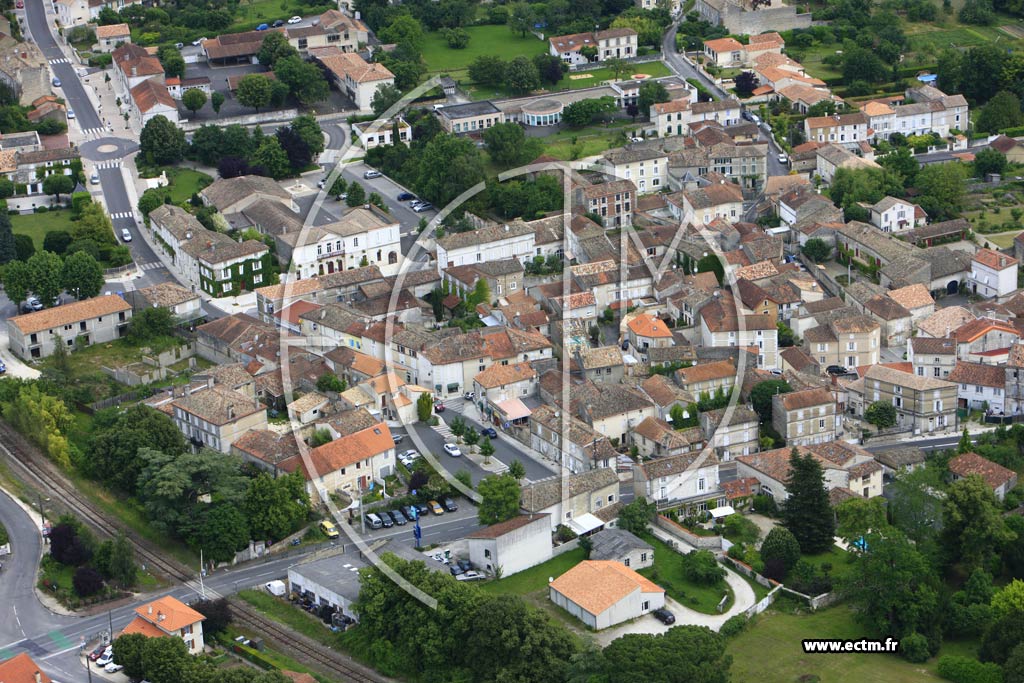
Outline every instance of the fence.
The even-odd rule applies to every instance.
[[[174,348],[156,355],[148,355],[144,353],[141,361],[114,368],[102,367],[103,371],[119,382],[131,386],[138,386],[164,380],[168,377],[177,375],[178,371],[170,369],[172,366],[184,360],[188,360],[188,369],[192,370],[195,366],[195,343],[191,342]]]
[[[812,611],[822,608],[828,607],[838,601],[839,597],[837,593],[833,591],[816,596],[810,596],[788,588],[784,586],[780,586],[781,590],[806,603]]]
[[[120,277],[132,272],[137,268],[136,264],[133,263],[115,268],[107,269],[103,271],[105,278]]]
[[[722,550],[722,537],[718,536],[700,536],[689,531],[674,521],[660,514],[655,519],[655,525],[670,535],[683,542],[695,548],[711,550]]]
[[[91,414],[104,409],[121,405],[122,403],[133,402],[146,398],[152,395],[151,391],[147,389],[141,389],[128,392],[112,397],[94,402],[90,404],[79,404],[79,407],[85,412]]]
[[[660,61],[662,56],[660,52],[656,52],[646,55],[631,57],[621,59],[627,64],[638,64],[656,61]],[[584,72],[608,67],[606,63],[598,61],[580,65],[570,65],[570,72]]]

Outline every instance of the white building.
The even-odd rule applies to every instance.
[[[614,28],[601,31],[549,37],[549,54],[556,56],[571,65],[585,64],[594,61],[603,61],[614,58],[628,59],[637,55],[638,45],[638,32],[629,28]],[[586,53],[593,49],[593,56],[589,57]]]
[[[553,556],[549,515],[545,514],[528,514],[519,516],[478,530],[467,536],[470,560],[474,567],[478,568],[493,576],[500,570],[502,576],[507,577],[547,561]]]
[[[713,453],[709,453],[706,457],[699,451],[674,456],[653,459],[634,466],[634,496],[660,504],[675,501],[684,501],[703,496],[719,490],[718,457]]]
[[[917,227],[925,225],[927,221],[926,213],[920,207],[905,200],[887,196],[870,207],[870,223],[886,233],[900,233],[912,230]]]
[[[998,413],[1005,410],[1006,367],[999,365],[958,361],[946,379],[957,384],[957,396],[959,407],[974,410],[988,409]]]
[[[637,188],[638,194],[657,192],[668,185],[668,154],[659,147],[649,143],[636,143],[623,148],[610,150],[604,154],[604,162],[611,167],[610,171],[615,177],[633,181]]]
[[[133,634],[137,633],[149,637],[180,637],[185,643],[189,654],[196,655],[202,654],[205,647],[202,622],[207,618],[170,595],[140,606],[135,609],[136,616],[119,635]]]
[[[1017,276],[1019,261],[1015,258],[1000,253],[987,248],[983,248],[977,251],[972,259],[972,267],[968,285],[973,293],[986,298],[998,298],[1008,296],[1017,290]]]
[[[438,273],[443,276],[445,269],[453,266],[474,265],[479,263],[514,258],[525,262],[533,258],[535,247],[535,228],[521,221],[514,221],[507,224],[491,224],[476,230],[448,234],[437,240],[437,265]]]
[[[549,596],[552,602],[579,619],[591,629],[600,630],[644,615],[665,606],[665,591],[661,588],[632,569],[612,560],[585,560],[553,581],[549,587]]]
[[[277,236],[280,258],[289,259],[300,279],[353,269],[365,264],[378,266],[384,276],[396,275],[401,267],[403,258],[400,240],[400,225],[393,217],[373,205],[368,204],[350,209],[337,221],[296,232],[285,233]]]
[[[382,121],[360,122],[354,123],[351,127],[357,136],[360,146],[367,150],[378,146],[395,144],[399,142],[407,144],[412,141],[412,127],[400,116],[395,119],[390,119]],[[394,136],[396,129],[398,134],[397,141]]]

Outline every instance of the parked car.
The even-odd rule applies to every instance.
[[[294,16],[289,19],[287,23],[290,24],[296,24],[301,23],[303,17],[299,16]]]
[[[278,19],[273,22],[273,27],[275,28],[279,28],[285,25],[285,20]]]
[[[5,364],[1,359],[0,361],[0,375],[5,374],[7,369]],[[0,565],[1,568],[3,566],[1,565]]]
[[[788,164],[789,160],[786,154],[782,153],[781,152],[778,156],[778,161],[782,164]]]
[[[397,201],[406,201],[416,199],[415,195],[411,193],[407,192],[402,192],[397,195]]]
[[[458,510],[457,504],[450,498],[446,497],[441,501],[445,508],[449,512],[454,512]]]
[[[480,433],[482,436],[486,436],[492,439],[497,439],[497,432],[493,427],[485,426],[480,429]]]
[[[112,645],[107,645],[101,644],[94,649],[89,655],[89,659],[92,661],[98,660],[104,653],[108,651],[112,652]]]
[[[434,403],[434,411],[437,413],[443,413],[446,409],[444,404],[443,403],[438,401]]]
[[[391,528],[395,526],[394,522],[390,516],[385,512],[381,512],[377,514],[381,521],[384,528]]]
[[[426,515],[430,512],[430,508],[425,504],[421,503],[416,503],[415,507],[417,511],[417,516],[422,517]]]
[[[378,529],[382,528],[383,524],[381,517],[374,513],[367,513],[365,516],[365,521],[367,525],[372,529]]]
[[[55,87],[61,87],[61,82],[59,78],[55,76],[52,80],[52,85]]]
[[[386,511],[386,515],[392,520],[395,525],[400,526],[407,524],[407,521],[400,511]]]
[[[101,657],[96,660],[96,665],[101,668],[104,668],[113,661],[113,652],[111,647],[109,652],[105,651]]]
[[[404,439],[404,435],[396,433],[397,434],[393,434],[393,440],[395,444],[401,443]]]
[[[175,48],[179,50],[181,50],[184,46],[185,45],[181,42],[177,42],[175,45]]]
[[[76,115],[74,111],[70,109],[68,109],[66,113],[66,115],[67,119],[71,120],[76,118]]]
[[[100,179],[98,173],[94,172],[90,177],[90,183],[93,185],[99,185],[100,183]]]
[[[456,579],[460,581],[464,581],[481,580],[487,577],[483,574],[474,570],[469,570],[457,576]]]
[[[458,559],[457,562],[458,566],[464,571],[470,571],[472,568],[472,563],[467,559]]]
[[[432,204],[428,203],[423,203],[413,208],[414,212],[418,213],[429,210],[433,208]]]
[[[437,501],[431,500],[429,502],[430,510],[435,516],[439,516],[444,514],[444,510],[441,506]]]
[[[269,29],[269,25],[265,23],[262,23],[257,26],[255,30],[258,31],[264,31]]]
[[[365,179],[371,179],[380,178],[382,174],[379,171],[371,169],[364,172],[362,177]]]
[[[323,534],[329,538],[338,538],[339,532],[333,523],[329,520],[321,520],[319,527]]]
[[[191,43],[194,46],[199,46],[209,38],[203,37],[201,37]]]
[[[130,232],[127,228],[123,228],[121,232],[122,242],[132,242],[132,236]]]
[[[43,306],[40,300],[34,296],[29,296],[21,306],[21,311],[24,313],[29,313],[42,310]]]
[[[831,365],[826,368],[826,373],[830,375],[839,375],[846,374],[847,370],[844,366],[835,365]]]
[[[122,670],[123,666],[116,663],[112,662],[108,664],[104,667],[105,672],[113,674],[118,672]]]
[[[470,401],[474,400],[475,396],[475,393],[471,391],[466,391],[468,392],[464,392],[463,397],[466,400]]]
[[[404,514],[409,521],[414,521],[418,518],[419,514],[415,506],[413,505],[407,505],[402,508]]]
[[[659,608],[653,612],[653,615],[664,624],[669,625],[675,623],[675,617],[672,612],[664,608]]]
[[[396,522],[400,525],[408,522],[413,520],[406,515],[404,507],[400,507],[390,512],[396,518]],[[399,522],[399,517],[403,521]]]
[[[464,571],[458,564],[449,566],[449,570],[452,576],[457,577],[464,573]]]
[[[458,457],[462,455],[460,450],[456,444],[446,443],[443,448],[445,452],[449,455],[453,457]]]

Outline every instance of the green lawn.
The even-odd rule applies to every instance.
[[[502,579],[479,584],[480,588],[489,593],[522,595],[547,589],[549,577],[557,578],[580,562],[586,559],[585,551],[578,548],[562,554],[544,563]]]
[[[979,234],[979,237],[984,238],[1002,248],[1009,248],[1013,246],[1015,238],[1019,231],[1011,231],[1011,232],[992,234]]]
[[[272,24],[277,19],[286,20],[293,15],[310,16],[319,14],[328,9],[337,8],[333,3],[326,3],[322,6],[310,5],[310,3],[303,3],[298,0],[249,0],[245,2],[240,2],[234,11],[235,20],[225,32],[229,33],[255,30],[258,25],[262,23]]]
[[[169,167],[165,169],[170,185],[170,194],[173,204],[179,204],[190,200],[193,194],[197,193],[213,182],[213,178],[201,172],[187,168]]]
[[[852,557],[849,553],[836,546],[832,546],[829,551],[815,555],[802,555],[800,559],[804,560],[817,567],[825,570],[824,565],[832,565],[826,572],[834,579],[846,576],[851,571],[853,566],[850,561]]]
[[[681,604],[697,611],[708,614],[719,614],[717,607],[724,594],[729,596],[722,610],[727,611],[735,599],[731,589],[723,579],[719,585],[711,587],[694,584],[687,580],[683,573],[683,556],[650,534],[646,534],[642,538],[654,547],[655,554],[654,566],[638,570],[640,574],[648,578],[665,589],[667,594]]]
[[[240,591],[238,597],[248,603],[267,616],[320,643],[329,647],[337,644],[337,635],[328,629],[321,620],[281,599],[275,597],[263,591],[249,589]]]
[[[287,671],[310,674],[316,680],[321,683],[331,683],[333,679],[327,677],[301,663],[278,650],[273,649],[264,645],[259,651],[249,650],[251,652],[256,652],[261,659],[281,671]],[[223,633],[218,635],[219,642],[225,649],[230,650],[235,645],[234,638],[239,635],[244,635],[251,638],[261,638],[260,634],[231,626]]]
[[[615,75],[612,70],[603,68],[581,72],[567,72],[562,79],[552,90],[562,90],[587,88],[600,85],[605,81],[614,79]],[[644,63],[627,65],[627,70],[620,75],[620,79],[629,79],[634,74],[645,74],[652,77],[662,77],[671,75],[671,70],[660,61],[653,61]]]
[[[23,234],[31,237],[37,251],[41,251],[46,233],[61,230],[70,232],[72,222],[70,210],[59,210],[42,213],[22,214],[10,216],[12,231],[16,234]]]
[[[731,674],[734,681],[753,680],[787,682],[814,680],[824,683],[845,683],[852,680],[861,683],[905,683],[941,680],[934,673],[936,658],[923,665],[910,663],[894,655],[880,654],[805,655],[800,642],[807,638],[834,638],[845,639],[874,637],[865,627],[855,620],[849,607],[839,606],[806,615],[784,614],[771,610],[755,618],[745,631],[728,642],[727,652],[733,656]],[[940,654],[973,655],[977,644],[959,641],[943,644]]]
[[[509,60],[518,56],[530,57],[548,52],[548,43],[529,34],[524,38],[510,30],[507,26],[491,25],[465,27],[471,38],[467,47],[459,50],[450,48],[440,32],[428,32],[422,55],[430,73],[448,74],[457,79],[465,77],[465,68],[478,57],[484,55],[493,55]]]

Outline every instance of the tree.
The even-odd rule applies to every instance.
[[[0,211],[0,265],[6,264],[18,257],[18,253],[16,241],[12,229],[9,216],[6,211]]]
[[[103,271],[96,259],[84,252],[79,251],[68,256],[64,261],[61,273],[62,287],[78,300],[88,299],[99,295],[105,283]]]
[[[920,166],[909,147],[904,146],[899,147],[878,159],[879,164],[896,174],[902,179],[904,187],[910,187],[914,185]]]
[[[13,302],[20,302],[26,299],[27,295],[31,290],[31,275],[27,263],[19,260],[7,263],[2,273],[2,280],[7,297]]]
[[[891,530],[886,533],[870,533],[863,539],[868,551],[858,555],[850,573],[839,580],[838,588],[841,594],[848,599],[859,619],[876,632],[904,637],[914,632],[932,633],[939,618],[939,581],[933,569],[919,551],[899,532]]]
[[[532,6],[526,2],[517,2],[509,5],[507,24],[512,31],[524,38],[531,31],[536,20]]]
[[[503,167],[509,167],[536,157],[539,151],[537,141],[526,137],[523,127],[515,123],[499,123],[485,130],[482,136],[487,146],[487,152],[495,163]]]
[[[990,148],[984,148],[975,154],[974,168],[976,177],[984,178],[989,174],[1000,174],[1004,173],[1008,164],[1006,156],[997,150]]]
[[[43,182],[43,190],[45,194],[54,195],[55,201],[59,203],[61,194],[67,194],[73,191],[75,184],[73,179],[69,176],[59,173],[55,173],[46,176]]]
[[[280,60],[275,64],[274,71],[277,80],[287,85],[292,96],[301,104],[307,106],[325,100],[329,95],[330,89],[323,72],[319,67],[312,63],[303,61],[299,56],[291,56]]]
[[[783,509],[783,522],[785,527],[790,530],[797,539],[803,552],[809,554],[815,554],[829,549],[833,545],[834,527],[834,519],[824,481],[824,474],[820,463],[809,453],[802,456],[795,447],[790,455],[790,471],[786,483],[786,489],[789,494]]]
[[[894,406],[889,402],[880,400],[870,404],[864,413],[864,420],[880,429],[883,429],[895,426],[897,422],[897,412]]]
[[[119,636],[112,642],[115,661],[124,667],[124,674],[134,680],[140,680],[146,675],[142,667],[142,653],[149,638],[141,633],[133,633]]]
[[[334,374],[330,372],[326,372],[318,378],[316,385],[317,391],[324,392],[332,392],[339,393],[344,392],[347,388],[347,384],[344,380],[339,378]]]
[[[168,308],[147,308],[134,315],[129,326],[128,337],[135,343],[140,344],[163,337],[167,337],[173,334],[175,323],[174,314]]]
[[[92,556],[92,549],[89,544],[89,540],[82,535],[78,525],[71,521],[62,521],[53,526],[48,537],[51,557],[58,562],[67,566],[79,566],[89,561]]]
[[[622,508],[619,515],[619,527],[634,534],[638,535],[647,533],[650,522],[654,518],[657,513],[656,505],[642,498],[638,498]]]
[[[984,634],[978,656],[981,661],[1003,664],[1007,661],[1009,654],[1015,650],[1024,640],[1024,613],[1018,612],[1013,612],[993,622]]]
[[[146,679],[152,683],[179,683],[185,679],[184,670],[191,665],[191,658],[183,639],[178,637],[148,638],[143,648],[142,657],[142,665]]]
[[[942,541],[950,563],[958,563],[966,570],[987,566],[1003,545],[1014,538],[999,510],[994,494],[980,477],[972,475],[957,481],[949,486],[943,506],[943,520]]]
[[[158,52],[158,57],[164,69],[165,77],[183,77],[185,73],[185,62],[180,52],[172,46],[163,46]]]
[[[532,59],[537,68],[542,84],[553,86],[560,82],[564,75],[568,67],[561,59],[556,56],[549,54],[541,54],[536,56]]]
[[[1024,646],[1017,645],[1011,652],[1003,668],[1003,683],[1024,683]]]
[[[771,529],[765,538],[760,549],[761,558],[767,566],[770,562],[777,561],[786,573],[797,565],[801,554],[799,543],[794,535],[786,528],[776,526]],[[784,576],[776,577],[780,581]]]
[[[506,62],[499,57],[494,55],[482,55],[472,61],[469,65],[467,70],[470,78],[473,82],[481,85],[492,86],[498,86],[503,82],[507,65]]]
[[[485,462],[489,462],[490,458],[494,455],[495,449],[489,437],[485,436],[480,444],[480,454],[485,458]],[[516,477],[517,481],[520,478]]]
[[[126,589],[132,587],[136,582],[138,570],[134,558],[134,550],[124,533],[119,531],[111,546],[108,564],[108,572],[111,579],[122,588]]]
[[[649,80],[641,83],[638,93],[637,105],[640,111],[645,117],[649,117],[651,105],[657,103],[668,102],[670,98],[668,91],[663,84],[657,81]]]
[[[285,153],[290,167],[293,172],[298,173],[310,166],[312,162],[312,153],[307,143],[294,129],[289,126],[276,129],[275,136],[280,146]]]
[[[480,439],[480,435],[475,429],[468,426],[463,436],[465,443],[472,448],[474,446],[478,443]]]
[[[148,121],[143,128],[140,137],[140,151],[148,163],[154,165],[174,164],[183,158],[187,145],[184,132],[162,115],[157,115]]]
[[[386,44],[390,43],[403,44],[410,47],[418,53],[422,51],[426,40],[426,35],[420,22],[408,14],[400,14],[386,27],[381,29],[377,36],[381,42]]]
[[[279,179],[289,176],[292,171],[288,156],[282,147],[277,137],[269,136],[263,139],[251,158],[251,162],[254,168],[260,169],[262,173],[275,179]]]
[[[957,452],[958,454],[962,454],[970,452],[974,450],[974,445],[970,435],[966,427],[962,431],[961,437],[958,443]]]
[[[830,196],[836,206],[845,209],[848,213],[860,208],[857,203],[873,204],[886,196],[902,194],[902,184],[900,179],[889,171],[883,168],[862,168],[853,170],[849,169],[836,169],[830,189]]]
[[[248,74],[239,81],[236,94],[236,97],[240,104],[247,107],[253,107],[257,112],[261,108],[266,106],[270,103],[271,95],[271,87],[270,82],[265,76],[258,74]]]
[[[750,395],[750,400],[753,408],[758,415],[762,425],[771,425],[773,411],[772,400],[774,396],[791,392],[793,388],[784,380],[767,380],[759,383],[752,388]]]
[[[518,480],[522,480],[526,475],[525,467],[520,460],[517,459],[509,464],[508,474]]]
[[[520,488],[518,481],[513,477],[507,474],[488,476],[479,482],[477,489],[481,496],[481,500],[478,512],[478,519],[482,525],[492,525],[509,519],[516,516],[519,512]]]
[[[428,422],[433,414],[433,400],[431,395],[423,391],[417,400],[417,416],[420,422]]]
[[[298,55],[298,51],[290,44],[287,37],[284,33],[277,32],[267,33],[262,42],[260,49],[257,54],[257,58],[260,64],[272,70],[277,61],[284,58]]]
[[[759,85],[759,79],[755,73],[751,71],[742,71],[735,77],[734,82],[736,94],[742,98],[749,97]]]
[[[714,273],[720,286],[723,283],[724,275],[724,269],[718,256],[710,252],[708,255],[701,258],[697,263],[697,273],[710,272]]]
[[[512,59],[507,65],[504,71],[504,82],[507,88],[514,94],[525,94],[540,87],[540,75],[536,65],[527,57],[519,56]]]
[[[827,260],[831,256],[832,248],[827,242],[819,238],[810,238],[801,248],[802,253],[816,263],[821,263]]]
[[[194,114],[206,104],[207,100],[206,94],[201,90],[197,88],[191,88],[182,95],[182,104]]]
[[[398,88],[391,84],[379,85],[375,92],[371,101],[371,107],[375,116],[380,116],[401,99],[402,93]],[[396,137],[395,142],[398,142]]]
[[[729,683],[732,657],[726,653],[726,642],[724,637],[704,626],[683,625],[674,627],[663,633],[655,635],[631,633],[614,640],[601,652],[595,654],[599,669],[609,683],[624,683],[628,681],[644,681],[648,683],[673,683],[679,681],[699,681],[703,683]]]
[[[34,242],[30,236],[23,234],[15,234],[14,239],[15,247],[18,260],[23,262],[28,260],[35,252]]]
[[[47,232],[44,238],[43,250],[58,254],[64,254],[73,240],[72,236],[68,232],[61,230],[54,230],[56,231]]]
[[[445,133],[438,133],[423,147],[417,179],[415,186],[420,187],[420,194],[428,199],[437,206],[445,206],[464,191],[479,183],[485,176],[482,158],[471,140]],[[437,173],[435,169],[445,169],[445,174]]]
[[[212,637],[219,633],[224,632],[232,621],[232,613],[229,604],[225,598],[210,599],[201,599],[189,605],[195,610],[204,616],[203,627],[204,637]]]
[[[115,411],[110,416],[102,415],[95,422],[91,454],[86,466],[87,470],[94,478],[101,479],[117,490],[133,496],[136,492],[136,484],[142,469],[143,461],[137,456],[140,450],[149,448],[174,456],[185,452],[187,447],[185,439],[169,416],[142,404],[133,406],[122,413]],[[136,325],[140,316],[134,316],[132,326]]]
[[[215,113],[219,113],[222,106],[225,100],[225,96],[219,91],[214,91],[211,95],[210,99],[212,108]]]
[[[928,164],[919,171],[917,178],[917,187],[921,194],[920,204],[934,221],[957,217],[962,212],[965,194],[966,172],[964,165],[957,163],[945,163],[941,164]]]
[[[250,480],[244,497],[243,510],[249,522],[249,528],[254,538],[261,539],[279,540],[299,529],[309,513],[310,505],[301,472],[296,471],[284,476],[274,477],[266,473],[261,473]]]
[[[992,596],[991,601],[992,613],[995,618],[1001,618],[1013,613],[1024,614],[1024,581],[1014,579],[1011,583],[1001,588]]]
[[[362,205],[366,203],[366,194],[364,189],[360,183],[354,181],[349,184],[347,193],[346,204],[350,207],[354,207]]]
[[[63,261],[59,256],[50,252],[43,251],[35,254],[28,260],[27,264],[32,292],[36,295],[44,306],[49,307],[54,305],[63,288],[62,279]]]
[[[890,71],[880,57],[873,51],[858,47],[843,52],[842,70],[844,82],[848,84],[858,81],[863,81],[870,84],[880,83],[886,80],[889,75]]]
[[[460,27],[456,27],[442,30],[442,34],[449,47],[453,49],[465,49],[468,45],[470,41],[470,34],[464,29]]]

